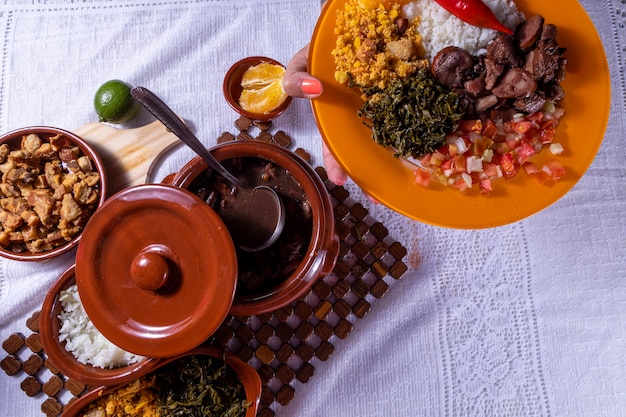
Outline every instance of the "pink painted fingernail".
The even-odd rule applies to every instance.
[[[320,81],[316,79],[312,78],[302,79],[301,88],[302,92],[308,96],[319,96],[322,92],[322,85]]]

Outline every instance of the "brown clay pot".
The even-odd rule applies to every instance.
[[[339,251],[339,240],[334,231],[334,213],[328,192],[324,184],[313,168],[304,160],[287,149],[273,144],[257,141],[238,141],[222,144],[210,149],[215,158],[220,161],[241,157],[258,157],[272,162],[288,171],[302,187],[309,200],[312,211],[313,230],[309,245],[303,260],[287,279],[272,289],[261,293],[243,294],[236,292],[230,313],[236,315],[252,315],[273,311],[285,306],[302,296],[313,286],[317,279],[331,272],[335,265]],[[184,188],[188,188],[196,178],[206,170],[207,166],[199,156],[190,161],[171,179],[172,185]]]

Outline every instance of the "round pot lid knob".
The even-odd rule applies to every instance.
[[[134,283],[141,289],[148,292],[153,292],[164,291],[171,287],[176,278],[176,268],[168,258],[163,254],[150,250],[146,250],[139,253],[133,260],[131,264],[130,271],[131,277]]]

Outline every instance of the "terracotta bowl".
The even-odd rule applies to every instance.
[[[0,136],[0,145],[7,144],[11,151],[20,149],[22,138],[30,134],[37,134],[43,141],[47,141],[51,137],[58,135],[62,135],[69,139],[70,146],[76,146],[80,150],[81,154],[90,158],[94,169],[100,174],[100,181],[98,187],[99,196],[97,201],[89,211],[90,215],[105,201],[106,195],[106,182],[104,166],[101,159],[95,151],[85,140],[73,133],[65,130],[53,127],[36,126],[22,128],[6,133]],[[82,234],[82,229],[73,239],[51,249],[39,252],[31,251],[24,247],[18,251],[12,250],[5,245],[0,245],[0,256],[19,261],[40,261],[49,259],[65,253],[75,247],[78,243]]]
[[[262,384],[259,376],[255,369],[239,359],[234,354],[225,351],[217,347],[201,346],[189,352],[171,358],[159,360],[158,364],[151,369],[143,369],[135,375],[135,379],[146,375],[150,372],[158,369],[180,358],[191,355],[205,355],[223,360],[238,376],[245,390],[246,398],[251,404],[244,417],[256,417],[262,389]],[[102,396],[121,388],[121,384],[116,386],[102,387],[92,390],[66,406],[63,413],[63,417],[74,417],[81,415],[81,411],[92,402],[96,400]]]
[[[137,378],[137,374],[150,371],[157,363],[156,359],[147,358],[132,365],[111,369],[103,369],[79,362],[73,354],[65,349],[65,342],[59,342],[59,334],[61,323],[58,317],[62,310],[62,306],[59,297],[61,292],[75,284],[75,269],[73,265],[64,272],[47,293],[42,306],[40,317],[40,332],[41,342],[49,359],[56,368],[68,377],[90,386],[111,385],[125,384]]]
[[[243,59],[233,64],[226,74],[223,83],[223,93],[228,104],[239,114],[245,116],[254,121],[268,121],[276,118],[282,114],[289,106],[293,98],[288,96],[282,104],[274,110],[266,114],[253,113],[243,110],[239,104],[239,99],[242,92],[241,80],[244,73],[247,69],[260,63],[265,62],[285,67],[275,59],[259,56],[251,56]]]
[[[287,149],[273,144],[257,141],[239,141],[222,144],[210,149],[217,159],[224,162],[232,158],[247,157],[254,157],[267,160],[283,168],[292,175],[302,188],[310,204],[312,216],[312,231],[309,243],[302,260],[288,277],[277,285],[255,292],[243,292],[238,289],[235,294],[234,301],[230,312],[235,315],[251,315],[274,311],[294,301],[305,294],[313,285],[318,278],[331,272],[335,265],[339,251],[339,240],[334,231],[334,213],[328,192],[319,176],[307,162]],[[197,156],[187,163],[172,179],[172,185],[189,189],[196,178],[207,170],[207,165]]]

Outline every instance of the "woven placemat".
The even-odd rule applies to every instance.
[[[408,269],[403,260],[407,253],[405,247],[390,236],[386,227],[371,216],[366,208],[350,196],[348,190],[329,182],[324,168],[318,167],[316,171],[325,183],[330,194],[334,209],[336,233],[340,239],[340,251],[337,263],[332,273],[318,280],[309,293],[291,304],[272,313],[254,316],[229,316],[208,342],[231,351],[258,371],[263,383],[263,388],[258,417],[273,417],[279,408],[288,404],[295,397],[297,385],[306,383],[314,376],[316,361],[327,361],[340,341],[348,337],[356,320],[366,317],[376,299],[383,297],[388,291],[392,282],[401,278]],[[90,388],[63,375],[49,362],[39,339],[39,313],[35,312],[25,323],[31,334],[14,333],[1,344],[6,353],[0,365],[7,374],[20,380],[20,385],[25,394],[42,401],[41,411],[49,417],[55,417],[61,414],[64,405],[86,392]],[[291,138],[282,130],[272,133],[272,122],[256,123],[242,117],[235,122],[238,134],[225,132],[218,138],[218,142],[234,140],[261,140],[273,142],[291,148]],[[310,162],[310,155],[299,147],[294,152]]]

